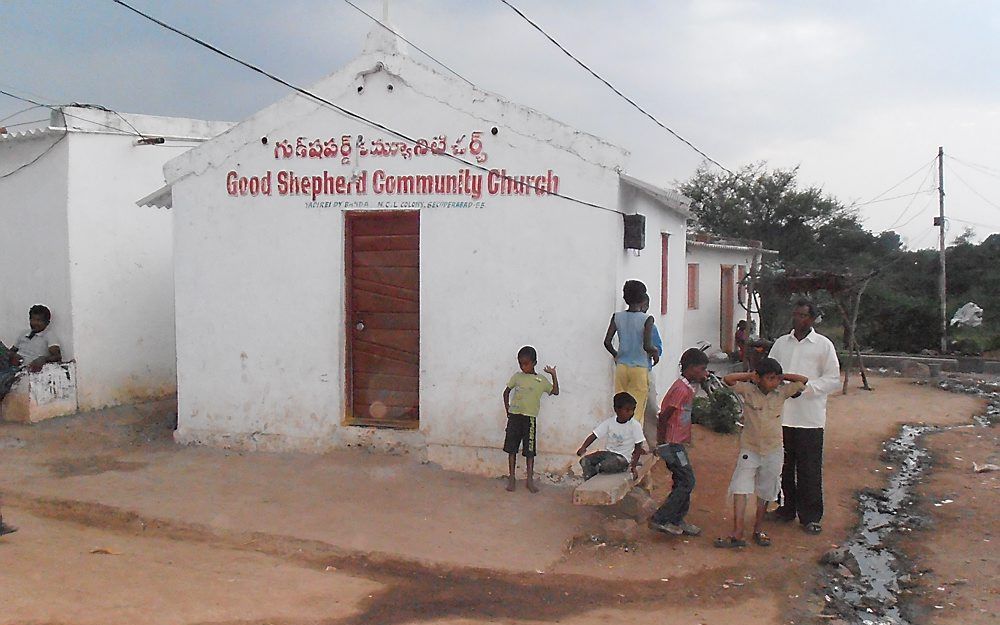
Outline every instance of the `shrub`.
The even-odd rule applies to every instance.
[[[692,422],[702,425],[716,432],[727,434],[737,432],[737,422],[741,412],[739,401],[731,390],[723,388],[708,389],[708,395],[704,397],[696,397],[693,404],[692,413]]]

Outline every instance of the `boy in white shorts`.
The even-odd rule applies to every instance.
[[[781,424],[782,408],[785,400],[801,392],[808,380],[804,375],[784,374],[781,365],[773,358],[763,358],[753,372],[728,374],[723,380],[743,401],[743,416],[744,426],[740,436],[740,450],[728,492],[733,498],[733,530],[729,536],[716,539],[714,545],[721,548],[743,547],[747,544],[744,538],[744,519],[749,496],[755,494],[757,502],[752,538],[757,545],[769,546],[772,539],[761,529],[768,502],[777,500],[783,461],[782,428]]]

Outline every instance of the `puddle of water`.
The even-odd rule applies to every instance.
[[[890,477],[888,485],[880,491],[870,490],[859,494],[860,523],[855,533],[844,546],[854,561],[856,576],[840,579],[830,588],[830,603],[841,616],[851,618],[863,625],[911,625],[900,607],[901,577],[907,573],[907,566],[903,559],[891,546],[903,533],[911,531],[914,520],[907,512],[913,501],[913,488],[928,467],[928,452],[921,444],[921,437],[929,433],[962,428],[987,426],[1000,420],[1000,393],[949,380],[938,385],[944,390],[979,395],[989,400],[987,411],[973,418],[973,424],[946,427],[904,424],[898,436],[884,444],[883,459],[889,460],[896,468]]]

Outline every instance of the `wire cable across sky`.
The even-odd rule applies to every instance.
[[[434,62],[471,86],[477,86],[455,70],[432,55],[371,14],[366,11],[350,0],[343,1],[364,15],[387,31],[408,44]]]
[[[399,131],[343,107],[321,96],[287,81],[270,72],[237,57],[205,41],[183,31],[137,9],[122,0],[112,0],[113,2],[150,21],[161,27],[185,38],[248,69],[284,86],[314,101],[329,107],[352,119],[386,132],[405,141],[416,144],[417,140]],[[541,189],[535,185],[515,181],[528,188],[583,205],[609,212],[624,215],[622,211],[556,192]],[[493,171],[474,162],[463,159],[458,156],[445,152],[440,155],[480,171],[488,173]],[[506,179],[515,180],[509,176],[505,176]]]
[[[954,176],[974,194],[991,207],[1000,210],[1000,203],[994,202],[978,191],[973,187],[949,165],[947,168],[950,174]]]
[[[61,113],[65,117],[82,121],[91,124],[99,126],[124,134],[133,134],[140,138],[147,138],[141,133],[118,112],[100,105],[86,105],[77,103],[64,105],[45,104],[29,98],[17,95],[0,88],[0,94],[4,95],[23,102],[30,103],[38,107],[44,108]],[[68,113],[64,109],[65,107],[93,108],[112,113],[119,117],[129,126],[133,129],[133,133],[125,132],[120,128],[88,119]]]
[[[707,154],[688,140],[666,125],[626,95],[573,54],[519,9],[507,0],[499,0],[518,15],[581,67],[640,112],[677,139],[689,147],[705,159],[731,175],[735,177],[735,173]]]

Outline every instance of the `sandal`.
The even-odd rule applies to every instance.
[[[822,526],[817,522],[814,522],[803,525],[803,529],[806,533],[814,535],[819,535],[822,531]]]
[[[722,538],[716,538],[713,543],[714,547],[721,548],[738,548],[748,546],[745,540],[740,539],[730,536]]]
[[[772,541],[768,535],[765,532],[762,531],[758,532],[753,532],[753,539],[756,544],[763,547],[769,547]]]

